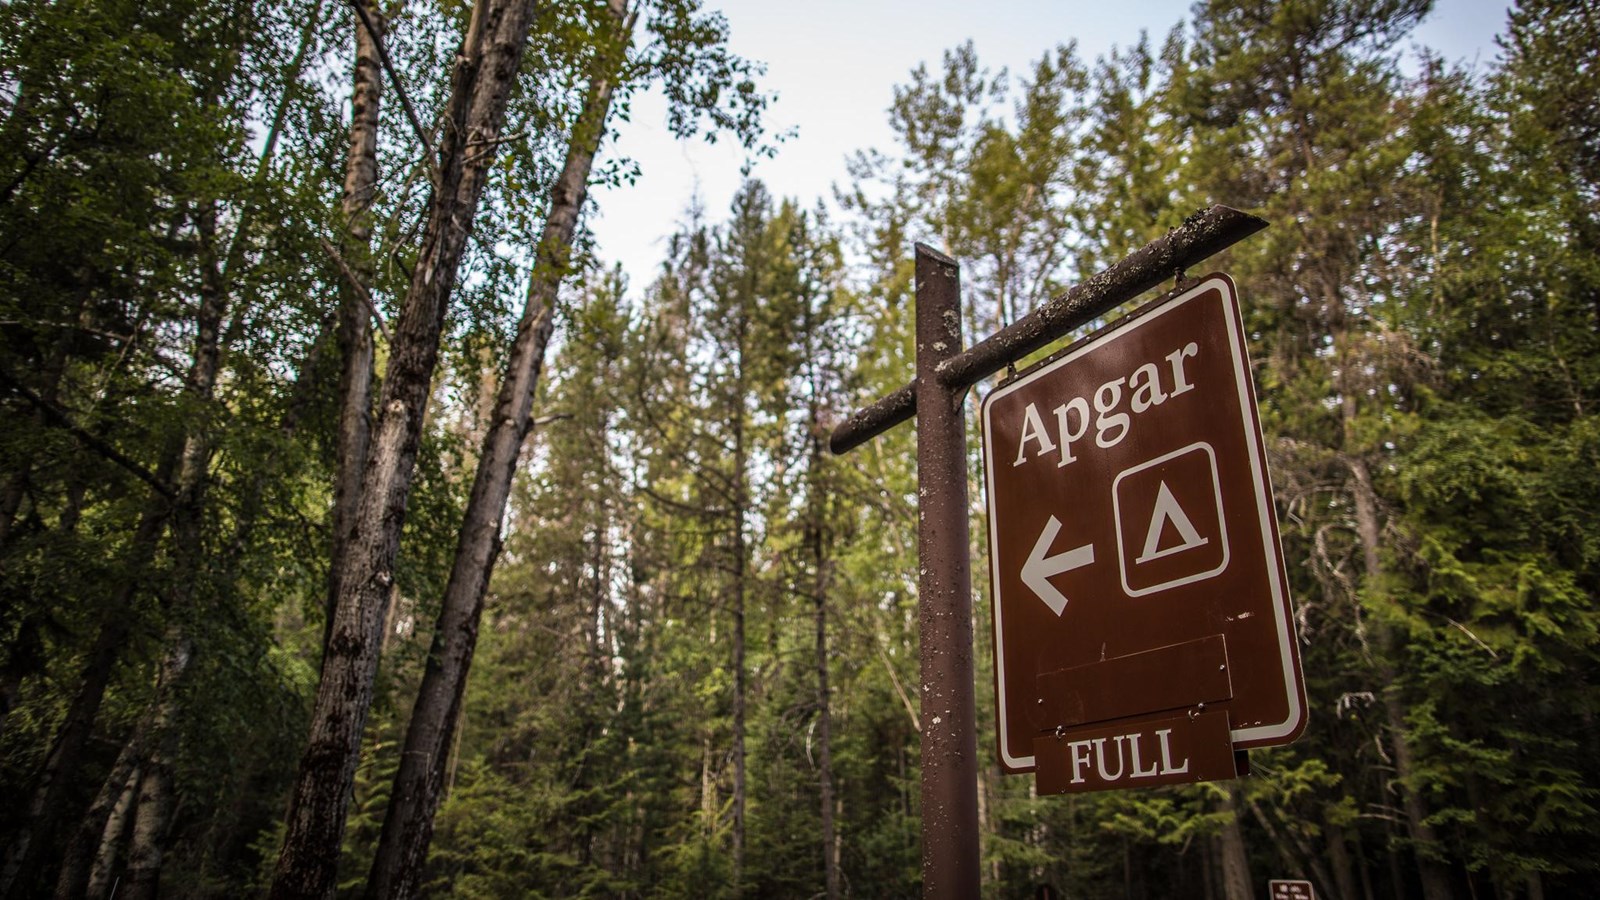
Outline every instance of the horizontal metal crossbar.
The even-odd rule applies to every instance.
[[[1187,219],[1182,225],[1051,300],[1027,316],[958,354],[939,363],[934,374],[951,393],[970,386],[1032,352],[1042,348],[1101,315],[1268,226],[1267,220],[1226,206],[1216,205]],[[853,414],[833,431],[829,445],[835,454],[844,453],[916,415],[915,380]]]

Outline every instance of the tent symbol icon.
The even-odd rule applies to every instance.
[[[1199,442],[1124,470],[1114,479],[1112,487],[1122,585],[1129,596],[1141,596],[1212,578],[1226,570],[1229,552],[1214,450],[1209,443]]]

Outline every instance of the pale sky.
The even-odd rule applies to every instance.
[[[1080,60],[1091,63],[1114,46],[1131,47],[1145,29],[1157,47],[1173,25],[1186,19],[1192,0],[1122,0],[1118,2],[1015,0],[982,4],[955,0],[812,0],[802,3],[767,0],[706,0],[706,7],[723,11],[729,23],[731,50],[768,67],[760,84],[779,95],[767,113],[771,132],[796,131],[773,159],[758,161],[751,175],[764,180],[775,195],[797,198],[807,208],[832,196],[832,184],[846,181],[844,160],[857,149],[895,150],[887,116],[894,86],[908,81],[910,71],[921,62],[937,73],[943,52],[972,38],[981,64],[1021,76],[1046,49],[1076,38]],[[630,156],[643,171],[636,186],[596,191],[598,214],[590,221],[602,260],[621,262],[635,291],[654,278],[666,241],[697,194],[710,222],[721,222],[739,182],[743,151],[725,137],[712,146],[697,138],[681,142],[668,135],[659,94],[637,98],[631,122],[624,123],[618,140],[602,148],[603,157]],[[1410,42],[1435,48],[1448,59],[1488,64],[1499,52],[1492,38],[1505,27],[1506,0],[1436,0],[1434,11],[1414,33]]]

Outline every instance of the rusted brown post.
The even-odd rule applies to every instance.
[[[928,246],[916,244],[916,378],[851,416],[833,431],[829,446],[840,455],[913,416],[918,417],[919,565],[919,624],[921,639],[921,715],[923,896],[927,898],[973,898],[980,894],[976,743],[965,429],[962,405],[967,389],[1011,362],[1043,347],[1150,288],[1267,226],[1263,219],[1223,206],[1214,206],[992,336],[963,352],[960,331],[959,264]]]
[[[918,469],[919,605],[921,698],[921,795],[923,897],[930,898],[975,898],[980,889],[976,743],[965,423],[962,409],[966,388],[948,389],[934,374],[936,365],[960,352],[962,346],[958,263],[924,244],[915,245],[917,464]]]

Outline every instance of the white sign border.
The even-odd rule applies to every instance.
[[[994,504],[994,468],[990,416],[993,402],[1097,349],[1130,334],[1146,324],[1217,288],[1229,323],[1228,332],[1260,522],[1284,679],[1288,687],[1288,716],[1283,722],[1231,730],[1230,737],[1234,743],[1269,741],[1296,733],[1305,723],[1305,711],[1301,703],[1302,688],[1295,663],[1293,629],[1289,620],[1281,551],[1274,539],[1276,531],[1266,463],[1262,456],[1253,386],[1245,350],[1237,290],[1230,277],[1221,274],[1210,276],[1168,301],[1153,301],[1160,306],[1127,323],[1113,323],[1110,329],[1015,379],[992,390],[982,401],[981,413],[991,585],[992,620],[995,646],[997,734],[1002,764],[1014,773],[1035,769],[1035,756],[1013,756],[1007,741],[1004,634],[1000,581],[997,572],[998,544]]]

